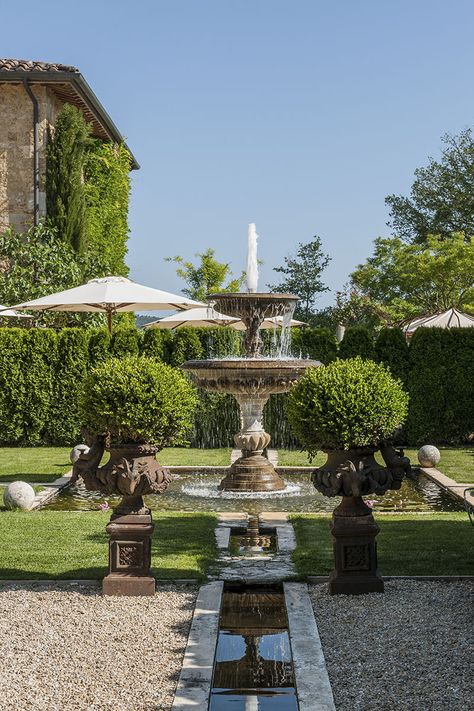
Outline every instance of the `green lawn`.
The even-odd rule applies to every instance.
[[[66,473],[71,467],[69,459],[70,447],[27,447],[23,448],[3,447],[0,451],[0,483],[8,482],[19,479],[32,483],[37,482],[50,482]],[[200,465],[229,466],[230,460],[231,448],[213,449],[206,449],[166,448],[159,453],[158,459],[162,465],[185,465],[189,466]]]
[[[156,457],[162,465],[173,466],[173,465],[192,466],[203,465],[212,466],[230,466],[231,448],[214,449],[182,448],[164,448]]]
[[[0,483],[20,479],[30,482],[49,482],[62,475],[70,469],[69,456],[70,448],[52,447],[43,447],[17,448],[5,447],[0,449]],[[173,465],[194,466],[203,465],[226,466],[230,464],[231,448],[209,449],[165,448],[158,456],[158,460],[165,465]],[[460,483],[474,483],[474,447],[465,447],[449,448],[441,448],[441,460],[439,467],[442,472]],[[278,450],[278,461],[281,466],[318,466],[325,462],[325,454],[319,453],[313,462],[309,462],[307,454],[303,452],[286,450]],[[417,464],[417,449],[407,449],[406,453],[414,464]]]
[[[111,515],[105,512],[64,512],[60,511],[8,512],[0,512],[0,579],[101,579],[106,572],[108,552],[108,537],[104,529]],[[183,578],[203,579],[209,566],[214,560],[216,551],[214,533],[216,518],[213,514],[201,513],[162,512],[154,514],[155,530],[152,543],[152,564],[154,575],[158,578],[170,579]]]
[[[70,448],[54,447],[41,447],[17,448],[5,447],[0,449],[0,482],[7,482],[19,479],[32,483],[37,482],[50,482],[61,476],[71,468],[69,457]]]
[[[381,515],[375,517],[381,529],[377,539],[379,568],[381,575],[474,575],[474,528],[470,523],[466,513],[458,512],[423,515],[410,514],[402,515]],[[298,573],[303,576],[310,575],[327,575],[333,567],[332,539],[328,526],[330,519],[328,515],[294,514],[291,519],[295,529],[297,544],[293,557]]]

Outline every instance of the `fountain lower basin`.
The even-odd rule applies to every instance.
[[[295,359],[231,358],[233,359],[188,361],[181,367],[190,374],[196,384],[207,391],[232,394],[240,405],[241,429],[234,437],[235,444],[242,452],[242,456],[233,463],[228,474],[221,482],[220,489],[241,492],[276,492],[285,490],[285,483],[263,453],[270,443],[270,436],[263,428],[263,409],[270,395],[288,391],[293,383],[297,381],[308,367],[316,367],[322,364],[318,361]]]

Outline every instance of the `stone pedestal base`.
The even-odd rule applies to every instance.
[[[151,556],[151,538],[154,528],[150,514],[136,514],[119,516],[113,515],[106,529],[110,536],[109,545],[109,572],[103,581],[103,594],[119,596],[151,596],[155,594],[155,578],[150,574]]]
[[[330,575],[329,582],[329,591],[332,595],[337,594],[348,594],[353,595],[384,591],[384,583],[377,570],[377,554],[375,538],[380,530],[372,515],[360,497],[344,497],[340,506],[334,511],[330,527],[334,540],[334,548],[335,568]]]
[[[219,486],[221,490],[256,492],[277,491],[285,489],[285,484],[283,480],[277,473],[269,460],[260,453],[252,453],[247,456],[243,456],[236,460],[230,469],[229,473],[221,482]]]

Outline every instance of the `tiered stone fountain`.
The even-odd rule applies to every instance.
[[[264,453],[270,442],[270,436],[263,428],[263,409],[271,394],[286,392],[308,367],[321,365],[318,361],[289,358],[283,351],[275,359],[261,356],[262,342],[259,331],[264,319],[282,317],[282,343],[299,298],[292,294],[256,293],[257,276],[256,241],[255,225],[249,225],[249,255],[247,269],[247,293],[220,293],[212,295],[210,299],[216,306],[219,312],[241,319],[246,327],[244,343],[244,357],[238,358],[199,360],[188,361],[182,367],[190,373],[196,384],[207,391],[232,394],[240,405],[241,429],[234,437],[235,444],[243,453],[232,465],[229,472],[220,485],[221,490],[240,492],[276,492],[284,490],[286,485]]]

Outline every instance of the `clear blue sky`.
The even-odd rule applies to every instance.
[[[167,0],[52,2],[23,1],[20,6],[0,0],[3,56],[69,63],[78,66],[126,138],[142,167],[133,177],[129,263],[132,279],[176,292],[181,287],[172,265],[164,262],[163,256],[181,254],[187,257],[210,246],[238,272],[244,266],[247,222],[255,221],[260,235],[260,256],[264,261],[260,286],[274,279],[272,269],[301,242],[319,234],[333,259],[326,280],[333,290],[341,287],[351,269],[371,252],[371,242],[378,234],[388,234],[385,195],[409,192],[414,169],[439,152],[442,133],[455,133],[473,124],[474,108],[474,5],[471,0],[339,0]],[[321,306],[331,302],[329,295],[321,299]]]

